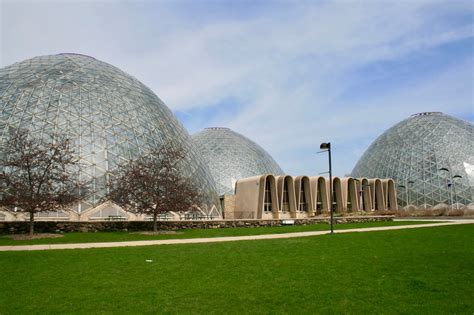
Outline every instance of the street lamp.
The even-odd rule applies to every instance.
[[[329,164],[329,188],[330,192],[329,201],[330,223],[331,233],[332,235],[334,233],[333,228],[333,205],[332,198],[333,200],[332,188],[333,190],[332,183],[332,174],[331,153],[331,146],[330,142],[326,142],[328,143],[321,143],[320,148],[322,150],[324,150],[320,152],[328,152]]]

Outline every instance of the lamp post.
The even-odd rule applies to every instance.
[[[330,142],[326,142],[328,143],[321,143],[320,148],[323,152],[327,151],[328,152],[329,164],[329,195],[330,193],[329,200],[330,224],[331,234],[333,234],[334,233],[333,228],[333,205],[332,198],[333,200],[332,188],[333,190],[332,183],[332,174],[331,153],[331,146]]]

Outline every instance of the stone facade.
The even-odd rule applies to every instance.
[[[279,226],[291,224],[298,225],[327,224],[329,219],[326,217],[319,217],[315,218],[274,220],[214,220],[192,221],[158,221],[158,229],[163,230],[202,229],[214,229],[225,228],[248,227]],[[152,230],[153,225],[153,221],[91,221],[87,222],[83,221],[39,221],[35,223],[35,231],[40,233],[79,232],[114,231],[141,231]],[[29,223],[25,221],[4,221],[0,223],[0,234],[27,233],[28,231]],[[394,216],[358,216],[356,217],[338,217],[334,218],[336,224],[363,222],[392,221]]]
[[[222,197],[223,199],[222,209],[224,209],[223,211],[223,215],[224,219],[235,219],[235,195],[226,195]]]

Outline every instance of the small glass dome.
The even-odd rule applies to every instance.
[[[217,185],[217,190],[219,195],[230,194],[234,193],[235,182],[239,179],[264,174],[282,175],[283,171],[274,160],[264,149],[254,142],[240,134],[227,128],[214,127],[208,128],[192,136],[200,153],[207,163],[211,173]]]

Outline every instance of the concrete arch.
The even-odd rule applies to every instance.
[[[264,175],[262,179],[263,189],[262,193],[264,198],[261,198],[262,206],[259,206],[262,212],[261,216],[256,217],[261,218],[279,219],[279,205],[277,185],[275,177],[272,175]]]
[[[380,179],[376,178],[377,179],[369,179],[369,184],[371,189],[373,209],[376,211],[382,211],[386,209],[385,205],[385,201],[382,183]]]
[[[280,218],[297,218],[296,206],[296,202],[295,189],[294,181],[292,177],[287,175],[277,176],[276,178],[277,184],[278,198],[280,210]]]
[[[369,185],[369,181],[368,179],[363,177],[364,178],[359,178],[356,184],[360,199],[359,202],[359,209],[363,211],[373,211],[371,186]]]
[[[319,215],[323,213],[328,213],[328,194],[326,180],[324,177],[320,176],[309,176],[311,188],[311,192],[313,203],[313,210],[315,215]]]
[[[388,210],[397,210],[398,208],[397,196],[396,194],[395,183],[393,179],[384,179],[383,178],[382,183],[384,190],[384,194],[386,205],[385,205]]]
[[[343,185],[344,199],[344,206],[347,212],[355,212],[359,211],[359,195],[356,183],[358,182],[352,177],[342,178]]]
[[[235,219],[279,219],[279,206],[277,184],[275,177],[269,174],[265,175],[260,175],[238,180],[236,183],[236,194],[234,214]],[[269,194],[264,193],[268,190]],[[270,208],[270,211],[265,210]]]
[[[294,179],[296,202],[296,207],[298,212],[298,216],[308,217],[309,216],[314,216],[314,210],[313,201],[311,193],[311,187],[310,180],[308,176],[298,176],[293,178]]]
[[[344,212],[344,208],[343,205],[344,203],[342,187],[342,182],[340,178],[338,177],[333,177],[332,180],[332,186],[333,184],[332,190],[333,196],[332,200],[333,206],[333,211],[336,213],[340,213]],[[329,197],[330,190],[329,189],[329,181],[326,177],[327,190],[328,194],[328,200],[330,200]]]

